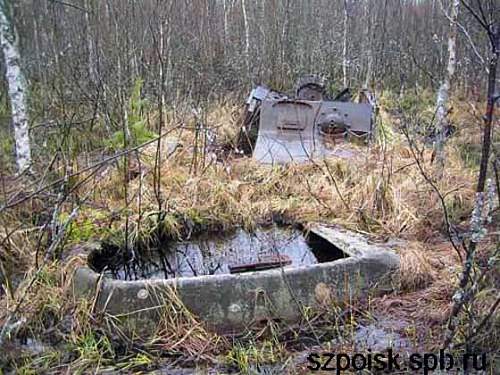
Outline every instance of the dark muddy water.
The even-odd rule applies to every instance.
[[[347,256],[343,252],[327,241],[312,234],[306,237],[302,231],[296,229],[274,227],[270,228],[261,228],[251,233],[239,229],[230,234],[220,235],[204,235],[188,241],[168,243],[161,247],[141,254],[133,254],[132,259],[127,262],[108,264],[102,259],[90,265],[99,272],[104,272],[111,277],[124,280],[155,279],[222,274],[230,273],[236,267],[255,264],[259,265],[270,259],[286,259],[285,267],[295,267],[336,260]]]

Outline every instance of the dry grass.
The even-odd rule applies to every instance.
[[[401,250],[400,257],[400,289],[405,292],[410,292],[425,288],[433,283],[437,276],[436,270],[429,260],[429,256],[421,244],[413,243]]]
[[[330,158],[323,163],[270,167],[260,165],[250,158],[232,158],[216,162],[207,155],[203,161],[200,149],[196,158],[193,153],[193,148],[185,146],[194,143],[195,131],[191,128],[176,131],[184,145],[175,155],[162,161],[161,176],[161,189],[168,213],[201,225],[227,227],[242,226],[249,228],[277,216],[300,222],[315,221],[339,222],[350,227],[382,236],[401,236],[412,240],[425,241],[443,231],[444,226],[441,206],[437,196],[425,181],[417,167],[409,147],[400,141],[386,146],[385,151],[377,146],[366,148],[353,146],[356,156],[352,159]],[[461,214],[470,212],[472,204],[474,174],[466,169],[460,155],[453,147],[448,147],[447,167],[442,178],[435,182],[452,210],[459,210]],[[128,187],[131,215],[138,220],[139,198],[143,218],[157,207],[153,186],[154,144],[141,154],[141,164],[150,172],[129,182]],[[123,209],[123,171],[112,170],[108,179],[96,186],[97,203],[116,211]],[[219,108],[206,115],[207,120],[213,118],[227,118],[228,125],[222,126],[215,120],[207,126],[220,129],[227,127],[223,134],[235,135],[233,113],[237,113],[237,108],[228,106],[222,115]],[[431,151],[423,153],[423,166],[430,177],[437,174],[431,161]],[[188,117],[184,122],[189,124],[193,120]]]
[[[154,337],[145,345],[161,353],[182,353],[188,360],[197,361],[213,358],[213,354],[228,346],[226,340],[222,337],[212,332],[206,330],[203,324],[188,310],[180,299],[174,289],[163,289],[160,296],[157,291],[150,291],[155,293],[162,307],[161,312],[161,318]]]
[[[33,332],[44,334],[46,329],[55,321],[60,321],[68,311],[74,307],[74,302],[71,297],[70,290],[73,275],[75,268],[84,264],[83,258],[79,257],[73,257],[64,264],[57,262],[53,262],[45,265],[37,269],[32,268],[18,287],[17,287],[15,295],[7,292],[0,301],[0,322],[4,320],[10,312],[17,311],[14,318],[18,319],[21,317],[29,323],[29,329]]]
[[[368,147],[350,146],[356,155],[350,160],[332,157],[323,162],[273,167],[260,165],[250,158],[233,156],[216,160],[217,149],[203,153],[203,132],[195,130],[197,122],[216,133],[216,142],[223,145],[233,142],[237,134],[240,107],[228,101],[196,116],[180,110],[167,113],[167,128],[173,129],[170,140],[177,139],[182,145],[172,156],[162,155],[160,178],[164,215],[159,222],[157,198],[154,187],[155,143],[148,147],[131,156],[140,173],[127,181],[127,205],[125,204],[124,171],[120,164],[108,167],[99,181],[91,180],[79,189],[80,196],[90,189],[94,192],[91,203],[83,207],[74,226],[79,227],[90,221],[96,227],[109,227],[109,232],[121,235],[127,218],[134,239],[149,238],[160,229],[169,236],[180,237],[189,230],[222,230],[240,226],[251,229],[259,224],[279,220],[305,223],[318,221],[341,224],[349,228],[368,233],[380,239],[399,237],[408,240],[408,246],[401,249],[401,289],[398,293],[373,301],[380,313],[402,317],[425,329],[426,325],[437,325],[445,321],[457,274],[458,262],[456,255],[446,242],[442,208],[438,197],[425,180],[417,167],[411,150],[393,126],[391,116],[383,110],[383,120],[391,135],[381,143]],[[72,365],[83,371],[100,365],[114,355],[111,343],[105,340],[113,335],[106,327],[117,323],[112,319],[100,320],[86,307],[67,299],[68,275],[80,259],[63,268],[57,263],[49,265],[37,279],[18,315],[27,318],[26,330],[42,335],[45,329],[73,314],[74,318],[68,338],[79,355]],[[227,341],[209,333],[185,308],[174,293],[165,299],[165,315],[155,337],[144,343],[144,347],[154,351],[180,352],[191,359],[227,347]],[[462,147],[470,139],[479,140],[478,131],[467,122],[457,120],[458,136],[451,139],[446,148],[447,155],[445,172],[435,183],[444,196],[451,219],[457,224],[469,215],[473,204],[475,173],[464,161]],[[34,262],[32,252],[36,245],[36,238],[30,233],[20,231],[6,241],[0,240],[10,249],[0,249],[0,260],[12,267],[22,263],[22,269],[32,269]],[[438,175],[433,164],[431,150],[422,154],[422,166],[431,178]],[[0,301],[0,310],[7,312],[17,301],[6,293]],[[16,228],[22,219],[7,219],[6,233]],[[142,365],[150,362],[150,357],[135,359]],[[79,238],[72,238],[70,244],[78,242]],[[459,119],[458,108],[453,114]]]

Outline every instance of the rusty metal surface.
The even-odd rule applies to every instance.
[[[262,163],[271,164],[282,164],[292,162],[302,162],[326,156],[328,152],[325,146],[325,127],[329,129],[340,129],[348,135],[358,136],[370,134],[372,125],[372,107],[368,104],[360,104],[345,102],[337,102],[294,100],[264,100],[261,107],[259,131],[253,154],[254,159]]]
[[[324,101],[321,110],[320,118],[318,119],[318,123],[322,123],[322,121],[332,120],[344,125],[352,132],[367,133],[371,132],[372,128],[372,122],[371,118],[372,114],[372,105],[365,103],[342,102],[336,101],[328,102]]]
[[[251,113],[255,111],[255,110],[262,101],[267,100],[271,100],[286,99],[287,97],[286,95],[276,91],[272,90],[267,87],[263,85],[259,85],[252,90],[248,97],[246,101],[247,111]]]
[[[269,255],[261,257],[257,262],[237,264],[238,265],[230,265],[229,269],[232,274],[236,273],[251,272],[277,268],[293,264],[291,258],[285,254],[277,254],[275,255]]]
[[[326,94],[325,81],[323,77],[313,74],[308,74],[310,75],[305,75],[299,78],[295,86],[295,98],[303,100],[318,101],[326,99]]]
[[[315,85],[307,85],[302,87],[297,91],[297,93],[296,98],[299,99],[304,100],[315,101],[319,101],[324,99],[324,89]]]
[[[287,99],[288,97],[284,94],[270,89],[262,84],[254,88],[246,99],[244,113],[242,117],[242,125],[239,132],[236,147],[237,152],[246,155],[250,155],[254,150],[259,128],[260,116],[260,109],[261,105],[264,100],[274,100]]]
[[[260,162],[270,164],[282,164],[290,162],[302,162],[326,156],[329,152],[325,145],[327,140],[333,140],[335,144],[355,137],[368,138],[372,133],[372,127],[375,122],[376,104],[374,96],[366,88],[360,92],[360,103],[350,102],[351,95],[349,89],[345,89],[335,96],[333,100],[327,98],[324,79],[317,75],[307,75],[299,78],[295,86],[295,98],[263,86],[256,86],[247,97],[244,121],[239,137],[237,147],[241,153],[248,154],[253,151],[253,158]]]
[[[315,119],[321,107],[322,102],[314,101],[266,101],[262,103],[261,109],[259,131],[253,155],[254,159],[262,163],[269,164],[281,164],[291,162],[303,162],[312,158],[316,158],[325,155],[325,150],[324,145],[319,139],[320,135],[319,130],[315,125]]]

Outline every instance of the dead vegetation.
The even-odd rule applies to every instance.
[[[417,165],[412,151],[399,130],[399,121],[382,108],[385,136],[380,136],[367,148],[345,144],[353,153],[353,158],[332,157],[320,163],[270,167],[260,165],[250,158],[234,154],[218,154],[216,148],[221,149],[237,137],[239,107],[228,100],[210,107],[202,114],[167,113],[169,138],[164,140],[163,149],[175,138],[179,143],[174,152],[162,155],[159,183],[154,173],[156,144],[151,144],[127,156],[137,170],[133,177],[124,174],[124,162],[118,159],[102,168],[98,178],[83,164],[74,166],[73,172],[83,171],[71,178],[73,200],[85,196],[90,188],[92,193],[69,228],[64,246],[59,249],[64,261],[48,264],[37,270],[33,253],[48,238],[39,236],[36,229],[19,230],[20,217],[32,207],[24,203],[17,207],[15,213],[2,219],[6,235],[2,234],[2,273],[16,283],[16,269],[31,270],[13,295],[8,282],[2,296],[2,322],[14,312],[16,325],[10,332],[17,337],[37,337],[46,343],[68,343],[70,355],[61,357],[59,349],[51,349],[43,361],[9,357],[10,365],[18,369],[47,369],[62,366],[78,372],[111,366],[124,370],[152,368],[164,360],[165,353],[178,359],[174,363],[212,362],[220,353],[227,353],[228,363],[248,370],[252,361],[265,362],[282,361],[287,357],[285,347],[294,348],[278,339],[287,336],[286,330],[272,336],[274,341],[262,338],[230,348],[227,339],[209,333],[182,305],[175,294],[164,296],[164,318],[154,337],[137,341],[138,335],[123,328],[118,317],[102,316],[85,302],[67,300],[71,271],[87,254],[81,243],[94,240],[116,241],[122,247],[124,239],[131,244],[153,240],[159,234],[176,238],[198,231],[224,230],[240,226],[251,230],[258,224],[279,221],[289,223],[326,222],[337,223],[369,235],[380,242],[399,237],[407,241],[398,250],[401,256],[400,288],[394,294],[372,300],[369,311],[377,317],[387,313],[415,325],[419,344],[429,341],[425,333],[433,326],[433,335],[439,335],[439,327],[446,321],[460,263],[457,254],[450,244],[438,196],[428,185]],[[457,121],[457,134],[447,146],[447,167],[436,184],[441,192],[456,232],[467,229],[466,220],[472,211],[475,170],[462,156],[461,149],[478,129]],[[334,309],[312,319],[313,336],[324,329],[325,315],[345,328],[346,315],[340,318]],[[418,155],[427,175],[436,176],[431,150]],[[62,206],[60,221],[64,221],[71,209],[71,201]],[[208,145],[206,132],[215,133],[215,141]],[[356,320],[368,317],[355,308]],[[158,198],[165,204],[158,212]],[[153,111],[149,119],[156,121],[157,117]]]
[[[411,152],[400,135],[392,144],[383,146],[375,144],[368,149],[352,146],[354,158],[331,158],[322,163],[269,167],[260,165],[250,158],[243,158],[236,155],[217,161],[213,155],[182,146],[170,157],[163,160],[160,176],[162,197],[168,198],[169,225],[173,235],[181,223],[175,223],[182,218],[201,224],[231,227],[239,225],[249,228],[279,215],[298,222],[323,220],[340,222],[352,228],[382,236],[399,236],[425,241],[443,229],[442,215],[437,198],[430,190],[416,165]],[[447,168],[438,184],[454,217],[466,217],[472,207],[474,172],[465,168],[464,162],[454,148],[450,147]],[[118,168],[108,170],[108,177],[95,185],[96,204],[117,211],[123,203],[123,172]],[[142,218],[147,219],[156,205],[153,183],[154,177],[151,173],[144,173],[128,183],[128,199],[133,209],[140,196]],[[234,117],[227,114],[221,118],[229,118],[229,122],[208,121],[206,127],[228,135],[217,138],[222,144],[234,138],[236,131]],[[196,131],[187,118],[187,127],[173,132],[172,137],[178,135],[182,145],[193,144]],[[155,147],[154,143],[143,150],[139,157],[143,171],[151,171],[153,167]],[[433,175],[432,150],[421,154],[426,170]],[[206,119],[214,118],[221,111],[218,105],[214,105],[215,110],[207,113]],[[237,113],[236,106],[227,106],[228,113]],[[138,218],[136,206],[130,213]]]

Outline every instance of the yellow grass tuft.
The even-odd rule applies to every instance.
[[[436,270],[430,262],[429,257],[423,246],[418,243],[413,242],[404,247],[400,253],[400,287],[402,291],[409,292],[425,288],[435,281],[437,274]]]

